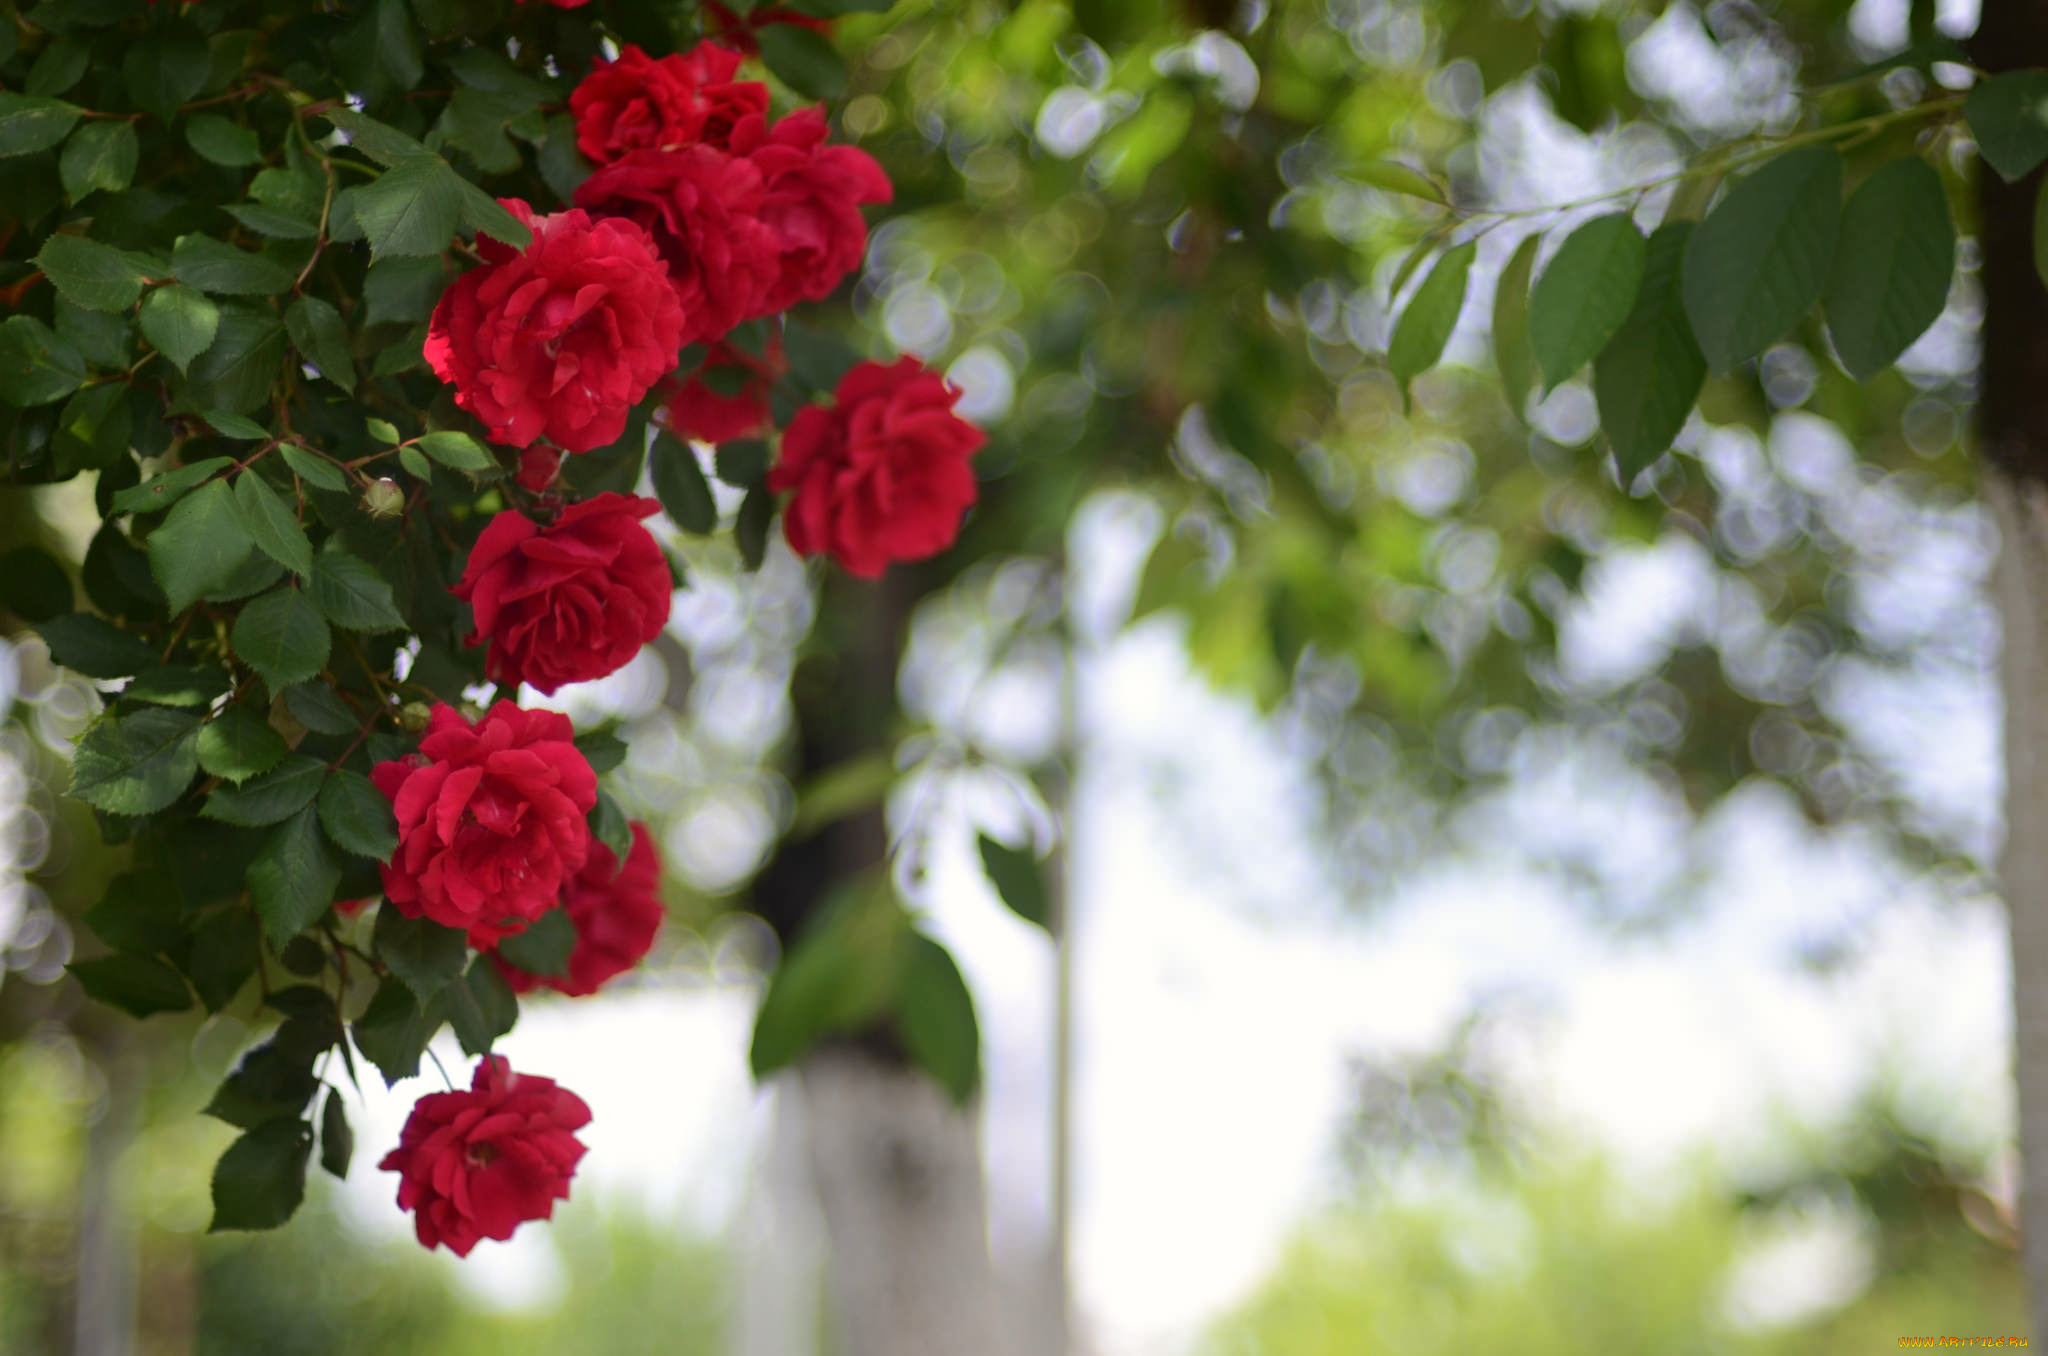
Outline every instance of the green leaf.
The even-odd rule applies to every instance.
[[[366,430],[370,436],[388,445],[402,441],[398,431],[390,422],[376,418],[369,418],[365,420]]]
[[[187,1010],[194,1004],[184,979],[166,963],[146,956],[124,954],[71,964],[68,968],[91,998],[141,1019],[157,1013]]]
[[[244,411],[266,406],[271,400],[285,353],[284,330],[273,313],[247,306],[233,304],[222,307],[215,342],[192,364],[187,400],[196,407]]]
[[[1888,366],[1937,319],[1945,306],[1955,262],[1956,237],[1940,175],[1922,159],[1912,156],[1884,164],[1857,188],[1845,207],[1824,301],[1832,340],[1846,370],[1861,381]],[[2036,212],[2037,258],[2042,240],[2043,221]]]
[[[72,87],[82,77],[90,61],[90,47],[85,43],[73,38],[64,38],[49,43],[31,66],[24,84],[25,92],[35,96],[59,96]]]
[[[215,915],[196,931],[187,961],[180,962],[207,1012],[217,1012],[227,1006],[254,973],[261,934],[254,914],[244,908],[235,908]]]
[[[351,145],[381,165],[389,167],[411,158],[431,154],[421,143],[390,126],[344,107],[335,107],[320,114],[343,132]]]
[[[197,289],[183,284],[174,284],[153,289],[143,303],[140,313],[140,326],[144,337],[182,372],[187,371],[191,362],[213,343],[219,325],[220,311],[216,304]]]
[[[73,592],[68,574],[59,562],[37,546],[24,546],[0,552],[0,606],[24,621],[35,624],[69,612],[72,606]]]
[[[445,927],[426,918],[409,918],[388,902],[378,908],[372,943],[374,953],[397,979],[404,983],[423,1006],[463,973],[467,950],[466,934],[460,929]]]
[[[268,441],[272,435],[262,425],[244,415],[222,410],[206,410],[200,412],[201,418],[216,432],[227,438],[244,441]]]
[[[525,250],[532,242],[532,231],[490,195],[474,184],[451,171],[451,175],[458,186],[461,220],[475,234],[488,237],[517,250]]]
[[[112,498],[112,506],[117,510],[136,513],[150,513],[165,509],[176,503],[190,491],[220,470],[233,464],[233,458],[211,457],[180,467],[118,492]]]
[[[1454,331],[1465,300],[1469,271],[1476,254],[1476,243],[1469,241],[1446,252],[1415,291],[1394,326],[1388,349],[1388,364],[1393,376],[1405,391],[1410,380],[1435,365]]]
[[[595,839],[611,851],[617,862],[624,863],[630,853],[632,842],[630,823],[622,809],[607,791],[600,789],[597,796],[597,802],[587,817],[588,824]]]
[[[59,416],[52,442],[60,475],[91,469],[107,471],[134,466],[129,454],[132,412],[122,385],[112,382],[85,386],[68,399]]]
[[[76,349],[34,317],[16,313],[0,323],[0,401],[19,407],[42,405],[61,399],[79,387],[86,375],[84,361]]]
[[[496,952],[505,962],[531,975],[563,979],[569,976],[569,960],[578,940],[576,929],[565,908],[556,907],[544,913],[524,930],[497,943]]]
[[[775,498],[763,482],[750,489],[743,500],[735,523],[734,536],[745,570],[758,571],[765,559],[768,535],[775,509]]]
[[[144,955],[170,950],[186,935],[182,922],[183,902],[169,875],[159,871],[130,871],[112,878],[99,900],[86,910],[84,918],[96,935],[116,950]]]
[[[1549,390],[1554,388],[1596,357],[1630,313],[1642,276],[1646,251],[1645,239],[1626,212],[1594,218],[1573,232],[1556,252],[1535,285],[1529,301],[1529,339]]]
[[[349,483],[341,469],[315,453],[287,442],[277,449],[285,462],[300,479],[317,488],[333,492],[346,492]]]
[[[73,613],[50,618],[35,625],[35,630],[44,638],[56,663],[87,676],[102,679],[116,679],[131,676],[157,663],[157,652],[141,638],[101,618],[87,613]]]
[[[715,450],[714,469],[718,479],[736,488],[750,489],[763,481],[767,473],[769,458],[767,444],[759,440],[740,440],[719,445]]]
[[[294,1117],[279,1117],[246,1132],[229,1147],[217,1164],[212,1178],[213,1217],[208,1231],[272,1229],[283,1225],[293,1216],[303,1197],[306,1172],[312,1145],[312,1133],[306,1122]]]
[[[187,142],[202,158],[224,167],[239,168],[261,163],[262,157],[256,133],[216,113],[199,113],[187,120],[185,130]]]
[[[173,249],[172,267],[177,280],[210,293],[224,295],[272,295],[290,290],[295,280],[292,271],[274,260],[198,233],[180,236]]]
[[[154,113],[167,123],[173,120],[179,106],[193,99],[204,86],[211,69],[211,54],[203,37],[191,25],[181,24],[167,31],[161,29],[146,41],[130,43],[121,66],[128,93],[137,106]]]
[[[773,974],[756,1015],[749,1059],[757,1079],[791,1065],[819,1038],[832,1032],[854,1029],[873,1019],[895,995],[906,954],[907,925],[895,903],[857,894],[845,894],[825,906],[800,933]]]
[[[1681,273],[1694,223],[1682,221],[1660,227],[1649,239],[1643,278],[1630,316],[1596,360],[1594,390],[1602,424],[1612,443],[1624,486],[1659,458],[1681,431],[1708,375],[1705,361],[1693,337],[1682,294]]]
[[[282,947],[290,938],[315,922],[333,901],[341,869],[325,842],[316,812],[310,805],[275,827],[248,868],[247,877],[251,901],[273,947]]]
[[[200,813],[206,818],[247,827],[258,827],[283,821],[312,804],[329,770],[324,763],[305,755],[291,754],[270,771],[236,787],[218,787],[208,797]]]
[[[290,687],[283,694],[286,707],[293,717],[312,732],[334,735],[355,735],[363,723],[342,701],[335,691],[323,683],[311,682]]]
[[[397,824],[390,801],[364,776],[350,770],[335,770],[321,790],[317,805],[322,825],[333,842],[347,852],[379,862],[389,862],[398,848]]]
[[[847,70],[843,59],[830,41],[818,33],[795,24],[770,24],[755,30],[761,58],[770,71],[794,92],[811,99],[832,101],[843,97],[847,86]]]
[[[269,206],[258,204],[228,204],[223,209],[248,229],[274,239],[297,240],[317,239],[320,233],[317,222],[299,217]]]
[[[172,615],[181,613],[200,597],[230,580],[256,545],[227,481],[215,478],[177,500],[163,522],[150,535],[146,544],[152,572],[164,591]]]
[[[362,323],[369,325],[388,323],[411,325],[428,321],[449,281],[444,260],[438,256],[421,257],[390,257],[371,265],[364,277],[362,291],[366,314]]]
[[[320,1136],[320,1163],[323,1169],[338,1179],[346,1179],[353,1153],[354,1138],[338,1088],[330,1088],[323,1106]]]
[[[243,608],[230,635],[236,654],[257,670],[273,693],[314,676],[326,665],[332,644],[329,627],[305,592],[287,588],[263,595]]]
[[[282,1116],[298,1116],[304,1109],[320,1085],[308,1061],[298,1058],[272,1041],[258,1045],[246,1053],[201,1113],[247,1130]]]
[[[665,432],[656,434],[649,456],[649,472],[655,493],[665,512],[680,529],[701,535],[710,533],[716,525],[715,501],[693,448]]]
[[[417,443],[418,448],[435,462],[466,473],[495,472],[501,468],[483,444],[469,434],[457,431],[439,431],[424,434]]]
[[[2030,69],[1996,75],[1973,86],[1964,104],[1965,114],[1984,160],[2008,182],[2023,178],[2048,158],[2048,71]]]
[[[601,775],[614,770],[624,762],[628,747],[610,728],[590,731],[575,737],[573,742],[596,774]]]
[[[498,967],[489,957],[479,955],[472,963],[461,981],[447,986],[441,993],[450,1024],[463,1050],[474,1057],[489,1053],[496,1039],[508,1033],[517,1022],[518,1000]]]
[[[332,304],[319,298],[303,296],[294,301],[286,313],[285,322],[293,343],[304,358],[318,368],[322,376],[351,393],[355,390],[356,375],[349,349],[347,333],[340,313]]]
[[[1012,848],[984,834],[978,836],[978,847],[985,874],[1001,901],[1020,917],[1043,928],[1051,927],[1047,889],[1036,857],[1030,850]]]
[[[288,752],[284,739],[259,712],[245,706],[237,705],[226,708],[204,726],[199,735],[197,750],[200,767],[209,774],[238,784],[275,768]]]
[[[395,255],[439,255],[454,237],[461,214],[463,180],[438,156],[424,154],[403,158],[375,180],[355,188],[354,215],[369,243],[373,260]]]
[[[1535,356],[1528,334],[1529,295],[1531,280],[1543,233],[1533,232],[1523,238],[1500,275],[1495,296],[1492,323],[1492,343],[1505,397],[1517,420],[1526,420],[1527,398],[1537,379]]]
[[[1362,182],[1383,190],[1448,206],[1445,190],[1432,179],[1404,164],[1387,160],[1375,160],[1353,169],[1352,175]]]
[[[62,142],[79,120],[83,111],[78,106],[50,97],[0,92],[0,158],[30,154],[50,149]]]
[[[367,1009],[351,1027],[356,1048],[381,1072],[388,1086],[418,1073],[420,1057],[443,1019],[440,1010],[425,1011],[405,984],[389,978],[381,984]],[[388,905],[380,910],[380,917],[389,910]]]
[[[1725,372],[1757,354],[1790,331],[1819,298],[1829,270],[1840,211],[1842,157],[1831,148],[1811,147],[1786,152],[1734,185],[1691,235],[1683,266],[1683,297],[1695,338],[1713,373]]]
[[[908,1054],[944,1087],[957,1105],[969,1102],[980,1084],[978,1025],[972,997],[952,957],[944,947],[930,938],[918,933],[909,939],[901,980],[896,1024]]]
[[[372,632],[405,629],[406,623],[395,607],[390,586],[367,562],[331,548],[314,558],[310,594],[317,609],[331,624],[353,631]]]
[[[303,578],[311,576],[313,566],[312,547],[296,513],[288,507],[272,487],[253,471],[245,470],[234,479],[234,491],[245,523],[260,550]],[[268,437],[267,432],[257,429],[258,436]]]
[[[158,665],[139,673],[122,691],[120,696],[125,701],[189,708],[206,708],[229,691],[230,685],[226,673],[218,668],[190,665]]]
[[[433,479],[433,465],[414,445],[406,445],[398,449],[400,464],[405,471],[421,481],[431,484]]]
[[[118,192],[130,186],[139,161],[139,140],[132,124],[120,118],[88,122],[69,138],[60,157],[59,172],[67,198],[75,204],[97,190]]]
[[[87,730],[77,744],[73,762],[71,796],[110,813],[132,816],[152,814],[176,802],[197,774],[196,742],[200,718],[185,712],[153,707],[125,716],[103,718]]]

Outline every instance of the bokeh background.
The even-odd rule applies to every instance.
[[[689,574],[667,635],[620,675],[540,700],[626,736],[625,798],[658,829],[671,921],[646,970],[594,1001],[530,1003],[504,1051],[590,1101],[589,1157],[556,1220],[460,1261],[419,1252],[376,1164],[424,1080],[361,1092],[356,1166],[277,1236],[206,1236],[208,1167],[235,1132],[195,1114],[255,1032],[247,1012],[139,1025],[89,1006],[63,976],[83,909],[121,864],[64,789],[68,746],[101,699],[22,631],[0,650],[0,1352],[829,1353],[837,1323],[800,1085],[751,1081],[745,1051],[775,934],[749,911],[749,885],[791,825],[855,794],[886,795],[898,889],[959,958],[980,1006],[985,1089],[975,1110],[990,1251],[1022,1335],[1037,1332],[1063,1255],[1074,1350],[1112,1356],[1360,1353],[1862,1353],[1914,1335],[2021,1335],[2005,928],[1988,870],[2000,839],[1995,620],[1983,596],[1996,536],[1974,498],[1968,442],[1980,304],[1970,243],[1947,314],[1894,370],[1861,387],[1839,372],[1816,326],[1711,386],[1676,452],[1624,487],[1600,448],[1583,380],[1513,410],[1493,374],[1482,300],[1407,407],[1383,368],[1390,296],[1444,215],[1373,183],[1385,157],[1437,170],[1486,223],[1478,274],[1492,275],[1524,235],[1604,208],[1528,213],[1669,175],[1698,147],[1912,102],[1959,67],[1844,78],[1932,33],[1969,34],[1973,0],[1198,0],[911,1],[839,25],[855,85],[836,117],[900,185],[854,293],[852,343],[941,365],[991,436],[979,508],[953,561],[921,581],[900,666],[890,766],[826,790],[792,776],[793,672],[849,591],[776,547],[754,576],[717,540],[676,542]],[[1069,913],[1065,955],[993,898],[974,855],[980,832],[1053,849]],[[0,534],[81,558],[96,523],[90,480],[0,492]],[[1958,131],[1937,140],[1966,240],[1972,227]],[[1668,188],[1627,200],[1652,224],[1670,207]]]

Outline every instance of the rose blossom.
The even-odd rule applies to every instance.
[[[544,1077],[514,1073],[504,1056],[487,1056],[478,1063],[470,1090],[429,1094],[418,1099],[401,1132],[399,1145],[380,1161],[380,1170],[400,1173],[397,1205],[414,1214],[416,1235],[424,1247],[446,1246],[458,1256],[466,1256],[480,1239],[506,1240],[526,1220],[551,1218],[554,1202],[568,1198],[570,1181],[586,1147],[572,1133],[590,1122],[590,1109],[579,1097]]]
[[[575,192],[576,205],[608,218],[629,220],[651,236],[684,309],[683,344],[715,341],[744,320],[763,313],[762,298],[779,274],[782,244],[758,217],[762,202],[762,172],[750,161],[702,144],[675,151],[634,151],[597,170]]]
[[[549,694],[565,683],[601,678],[621,668],[659,633],[669,616],[674,582],[663,551],[640,521],[660,511],[656,500],[608,492],[569,506],[545,526],[511,508],[494,514],[470,554],[462,578],[450,591],[475,609],[475,627],[467,643],[488,643],[486,671],[494,681],[515,686],[523,681]]]
[[[968,459],[986,441],[982,432],[952,412],[960,392],[912,357],[889,364],[861,362],[841,378],[832,407],[808,406],[797,413],[785,431],[778,460],[766,479],[769,490],[794,492],[783,519],[789,545],[802,556],[828,552],[855,576],[876,577],[892,561],[923,559],[945,549],[956,539],[963,512],[976,501],[977,486]]]
[[[577,121],[577,148],[599,166],[635,150],[673,150],[697,143],[725,147],[736,123],[747,114],[765,114],[770,100],[763,83],[731,79],[744,59],[737,52],[705,42],[688,53],[653,59],[637,46],[626,44],[615,61],[600,58],[570,96],[569,106]]]
[[[717,343],[710,346],[699,372],[679,382],[666,378],[659,388],[667,399],[654,416],[654,422],[680,438],[717,443],[760,436],[770,429],[769,393],[775,379],[785,368],[779,339],[771,339],[764,356],[757,358],[736,345]],[[738,375],[738,388],[725,394],[713,388],[704,377],[716,369]]]
[[[391,861],[380,866],[387,902],[403,913],[493,938],[516,932],[558,901],[563,886],[587,860],[590,836],[585,817],[596,804],[596,776],[574,742],[567,716],[499,701],[473,727],[451,706],[436,704],[417,754],[373,766],[370,779],[393,802],[400,842]]]
[[[749,55],[758,54],[759,46],[755,31],[772,24],[785,24],[807,28],[822,35],[830,32],[830,20],[779,7],[757,7],[741,17],[717,0],[705,0],[704,13],[715,29],[712,40]]]
[[[776,241],[775,271],[754,314],[765,315],[783,311],[800,301],[824,299],[861,262],[868,233],[859,204],[890,202],[894,191],[886,174],[872,157],[855,147],[825,144],[829,130],[821,107],[796,110],[769,128],[762,117],[749,117],[735,129],[732,146],[758,169],[764,186],[757,214]]]
[[[623,867],[609,848],[594,840],[585,866],[564,891],[563,906],[575,930],[576,943],[568,958],[567,977],[534,974],[518,968],[499,954],[493,956],[510,986],[520,994],[544,986],[570,996],[588,996],[611,979],[632,969],[651,949],[665,912],[659,894],[660,861],[645,824],[631,823],[632,844]]]
[[[456,403],[479,417],[495,441],[523,448],[544,435],[571,452],[589,451],[618,439],[630,409],[660,377],[672,370],[683,342],[684,310],[650,239],[630,221],[593,218],[576,210],[536,218],[526,203],[506,198],[502,204],[533,230],[533,243],[522,252],[479,234],[478,250],[486,262],[452,283],[435,308],[424,353],[435,374],[456,389]]]

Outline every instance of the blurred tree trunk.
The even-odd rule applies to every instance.
[[[2010,918],[2016,1078],[2022,1163],[2021,1220],[2034,1333],[2048,1337],[2048,296],[2036,271],[2031,235],[2041,172],[2010,186],[1985,166],[1980,171],[1982,278],[1985,295],[1983,383],[1979,407],[1981,447],[1987,462],[1982,490],[1999,526],[2002,541],[1996,596],[2003,634],[2002,681],[2005,700],[2006,837],[2000,871]],[[1985,0],[1979,30],[1970,47],[1974,61],[1991,72],[2048,65],[2048,7],[2039,0]]]

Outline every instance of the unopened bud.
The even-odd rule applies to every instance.
[[[414,701],[403,704],[397,713],[399,724],[409,733],[417,734],[423,732],[429,725],[431,718],[431,707],[423,702]]]
[[[363,506],[373,517],[384,518],[396,516],[402,511],[404,504],[404,492],[397,482],[389,478],[381,478],[368,485],[363,496]]]

